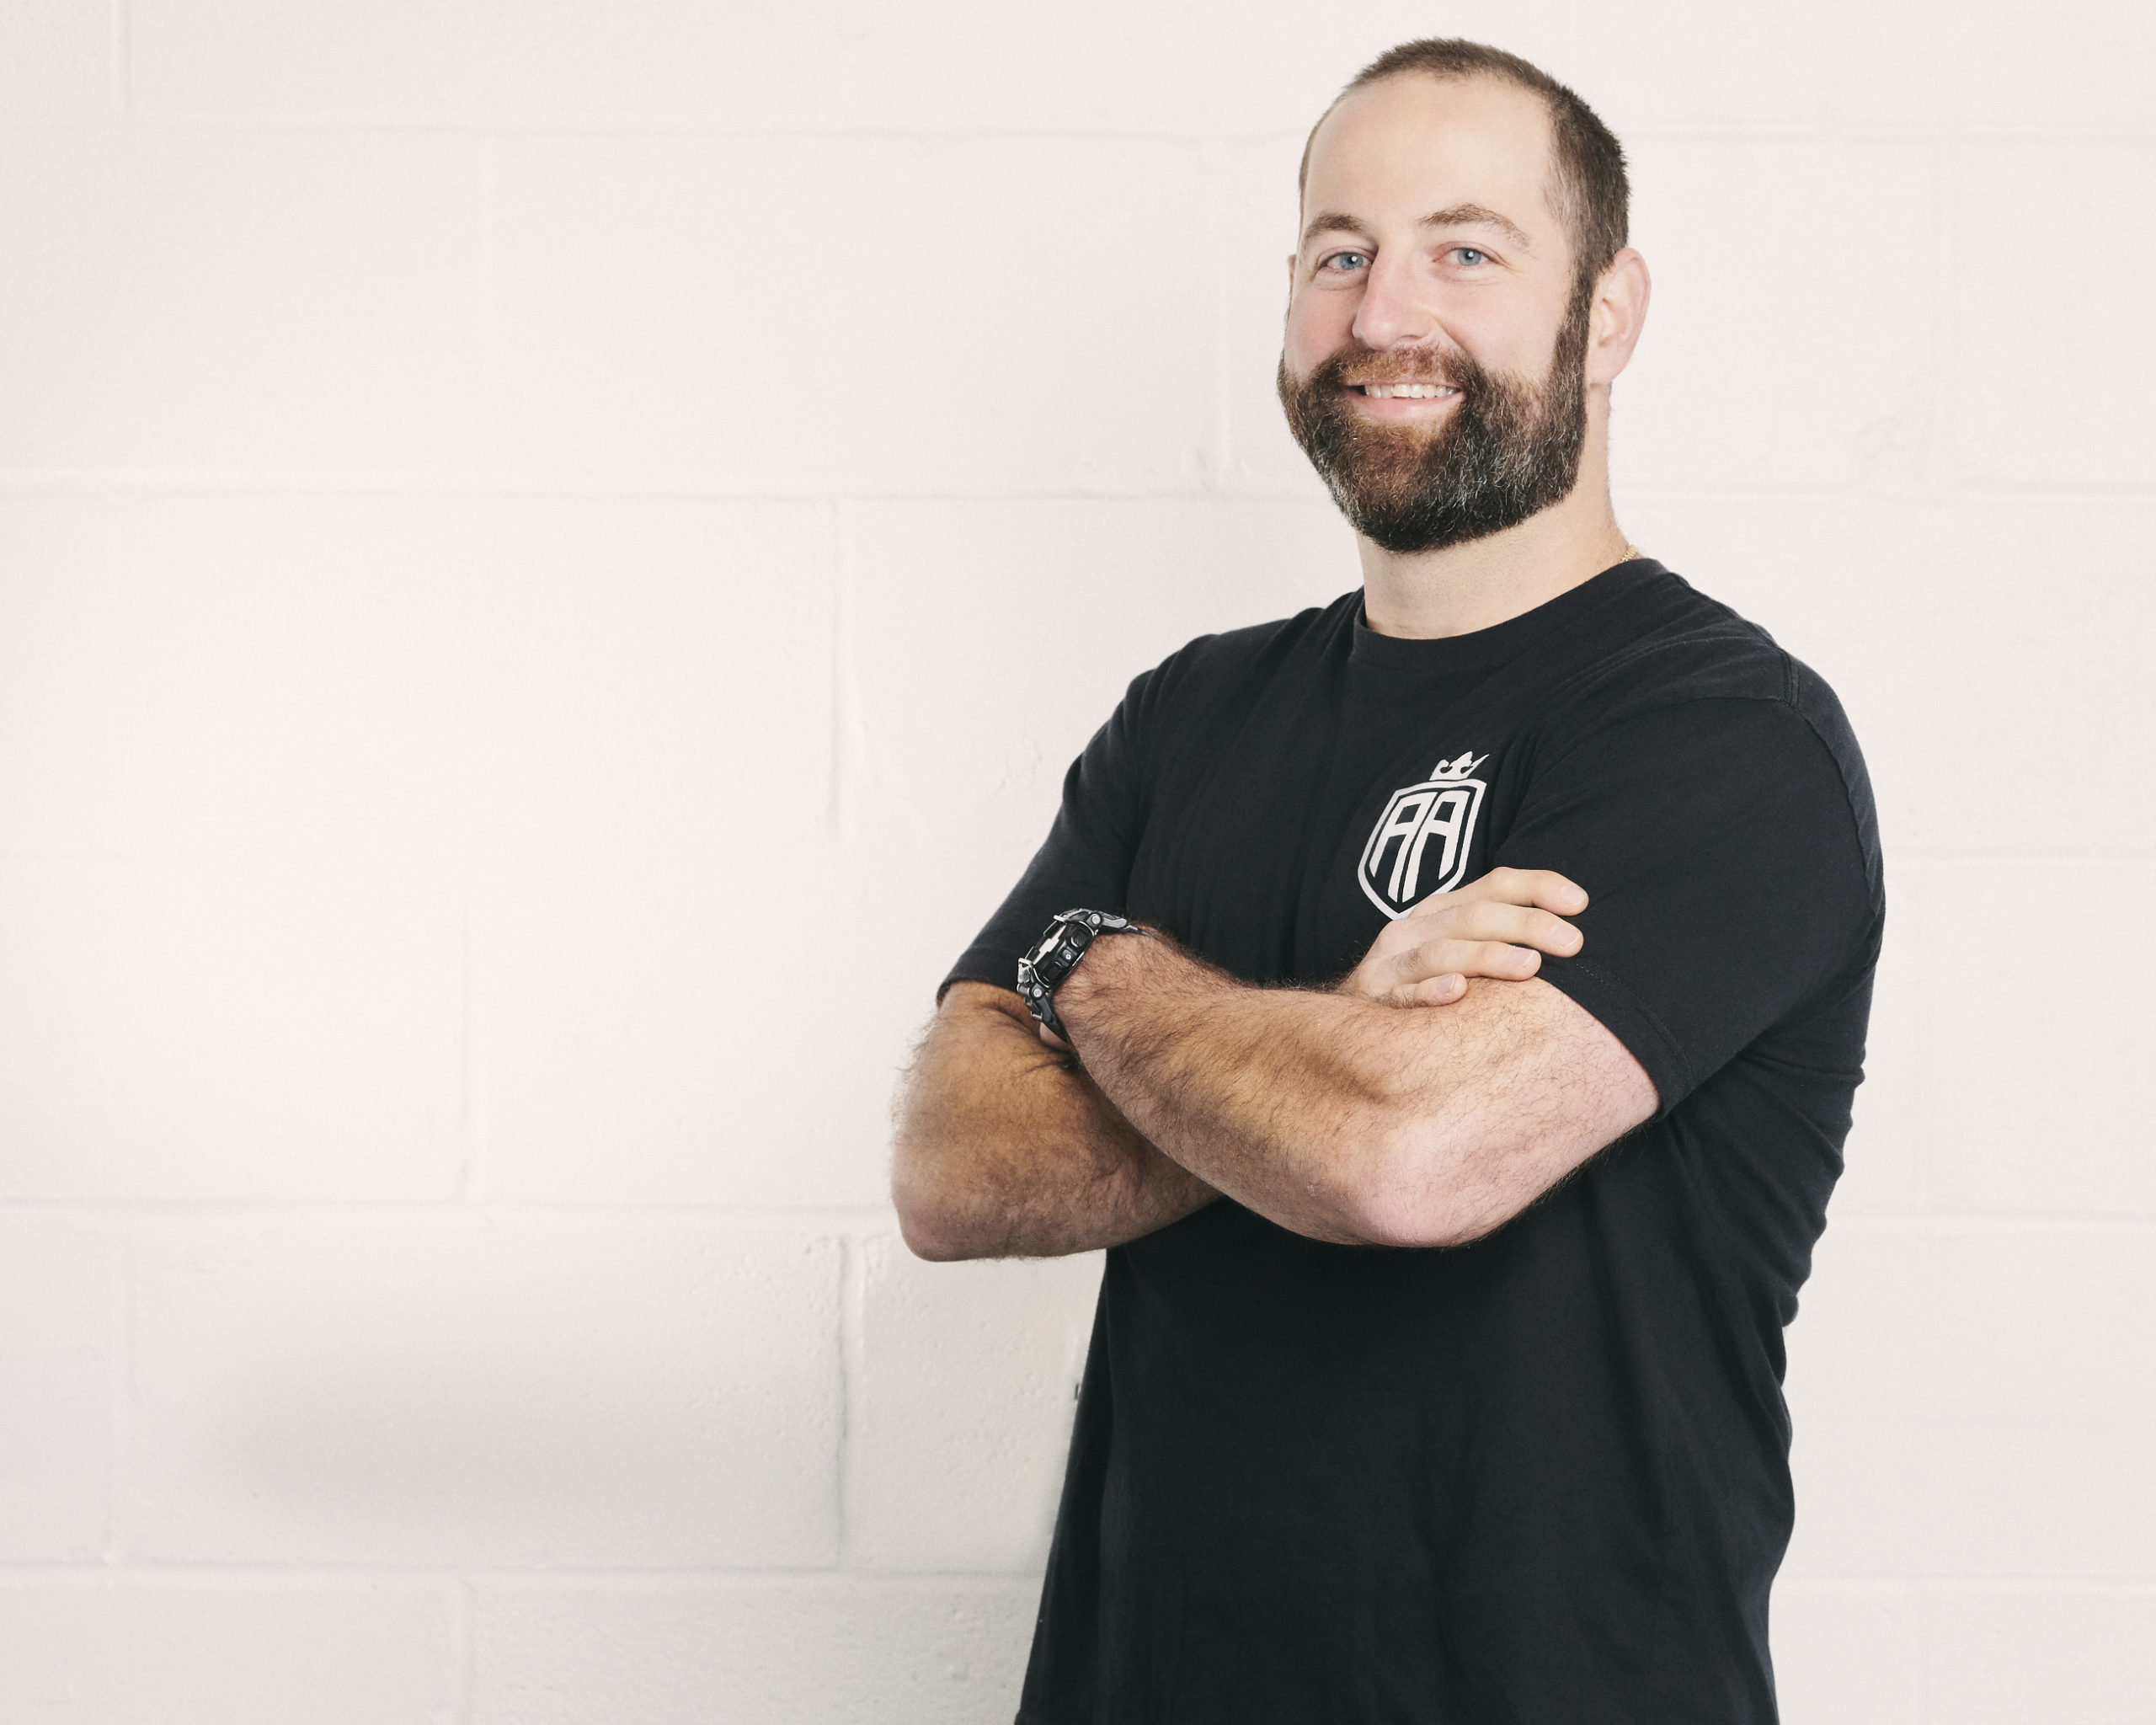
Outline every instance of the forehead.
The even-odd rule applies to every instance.
[[[1533,235],[1559,231],[1559,221],[1548,200],[1552,136],[1546,106],[1540,97],[1508,83],[1483,77],[1454,81],[1410,72],[1385,79],[1344,96],[1321,123],[1311,142],[1303,211],[1334,210],[1374,222],[1417,222],[1433,210],[1475,203],[1502,213]]]

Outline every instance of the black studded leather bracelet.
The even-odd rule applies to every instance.
[[[1073,909],[1057,913],[1039,941],[1020,959],[1017,967],[1017,990],[1033,1016],[1058,1037],[1068,1041],[1065,1028],[1053,1007],[1054,991],[1070,975],[1095,939],[1102,935],[1132,931],[1135,926],[1124,917],[1089,909]]]

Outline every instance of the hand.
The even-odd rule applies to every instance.
[[[1544,954],[1574,956],[1584,944],[1581,932],[1562,918],[1585,909],[1588,895],[1577,885],[1554,872],[1500,868],[1459,889],[1426,898],[1386,927],[1337,991],[1390,1005],[1416,1007],[1448,1005],[1465,996],[1470,976],[1524,981],[1535,974]]]

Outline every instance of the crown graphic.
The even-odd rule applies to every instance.
[[[1465,778],[1488,758],[1486,755],[1477,756],[1470,751],[1465,752],[1451,761],[1441,760],[1431,772],[1432,781],[1457,780]]]

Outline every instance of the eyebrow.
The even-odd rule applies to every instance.
[[[1532,250],[1532,242],[1523,230],[1504,216],[1480,205],[1461,204],[1433,211],[1417,225],[1425,228],[1470,226],[1494,227],[1522,248]],[[1374,244],[1378,238],[1373,229],[1358,217],[1336,211],[1321,211],[1305,228],[1301,243],[1306,247],[1321,232],[1342,232]]]
[[[1425,227],[1475,226],[1495,227],[1521,248],[1532,249],[1532,241],[1522,229],[1501,214],[1480,205],[1461,204],[1435,211],[1424,218],[1419,225]]]

